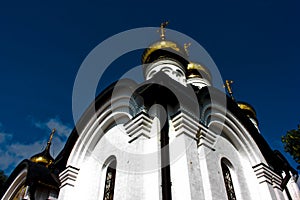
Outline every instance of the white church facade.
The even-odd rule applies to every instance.
[[[140,84],[128,79],[120,80],[107,88],[99,95],[83,115],[72,132],[62,151],[55,159],[49,153],[51,138],[43,152],[21,162],[11,174],[1,194],[2,200],[28,199],[50,199],[67,200],[72,199],[105,200],[192,200],[200,199],[233,200],[295,200],[300,199],[300,193],[296,181],[299,174],[289,164],[279,151],[273,151],[266,142],[259,130],[255,111],[251,105],[235,100],[212,86],[212,75],[204,65],[190,61],[184,48],[176,43],[166,39],[162,24],[161,31],[161,40],[149,46],[142,55],[143,70],[145,81]],[[227,81],[228,91],[230,95],[230,86]]]

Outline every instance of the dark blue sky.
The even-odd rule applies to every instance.
[[[296,0],[283,1],[263,0],[241,1],[236,0],[218,1],[145,1],[105,1],[62,2],[58,1],[16,1],[0,3],[0,87],[1,94],[0,103],[0,167],[9,172],[14,165],[22,158],[38,151],[47,138],[50,132],[47,127],[53,125],[60,126],[57,141],[62,143],[65,139],[69,130],[73,128],[72,107],[72,90],[77,71],[84,59],[92,49],[105,39],[122,31],[138,27],[157,26],[164,20],[170,20],[170,28],[188,35],[200,43],[209,53],[218,67],[224,79],[231,79],[235,81],[233,86],[235,98],[252,104],[256,109],[260,125],[261,132],[272,147],[283,151],[280,138],[288,130],[296,128],[300,121],[299,65],[300,41],[299,14],[300,3]],[[108,73],[107,79],[102,80],[102,88],[119,77],[124,71],[123,67],[118,73]],[[135,65],[140,63],[140,57],[129,56],[126,61]]]

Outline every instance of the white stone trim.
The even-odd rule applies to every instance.
[[[229,140],[243,156],[246,156],[249,160],[252,166],[254,166],[258,163],[268,163],[265,159],[258,146],[251,135],[241,122],[228,110],[224,109],[221,105],[215,104],[208,104],[203,107],[201,112],[201,116],[204,121],[203,123],[207,126],[209,130],[215,131],[217,138],[219,134],[224,134]]]
[[[196,135],[199,129],[200,125],[197,121],[190,116],[184,112],[181,112],[176,115],[176,116],[172,118],[172,122],[176,133],[176,137],[181,136],[179,135],[184,134],[196,140],[197,139]]]
[[[69,186],[74,187],[79,171],[79,169],[72,166],[68,166],[66,169],[59,174],[59,177],[61,184],[60,188],[62,188],[68,185]]]
[[[253,167],[253,169],[255,173],[260,184],[265,183],[265,182],[273,186],[273,188],[276,188],[282,190],[280,186],[281,182],[282,182],[282,178],[267,166],[263,163],[261,163]]]
[[[12,199],[16,192],[18,192],[18,191],[25,183],[28,171],[27,168],[24,168],[18,175],[10,185],[8,189],[6,191],[2,198],[2,200]]]
[[[172,118],[172,122],[176,133],[176,137],[181,136],[179,135],[184,134],[191,138],[192,138],[198,141],[198,147],[203,146],[205,146],[213,150],[214,150],[214,146],[217,138],[217,135],[213,132],[208,129],[208,128],[201,124],[191,116],[185,112],[181,112],[176,115],[176,116]]]
[[[203,126],[201,126],[201,130],[199,131],[197,136],[198,138],[198,147],[205,146],[211,149],[211,150],[215,150],[215,148],[214,147],[217,140],[217,134],[216,134],[205,127]]]
[[[158,60],[153,63],[149,64],[146,68],[144,76],[145,76],[146,80],[148,80],[152,78],[155,74],[161,71],[168,75],[169,77],[185,86],[186,86],[186,79],[185,75],[184,68],[180,63],[172,59],[160,59],[162,60]]]
[[[204,87],[211,86],[211,83],[207,80],[203,78],[195,77],[193,78],[188,78],[187,80],[187,84],[190,84],[195,86],[199,88],[200,89]]]
[[[132,118],[130,104],[132,92],[137,85],[134,81],[130,81],[121,79],[114,87],[113,92],[111,98],[103,100],[101,104],[97,110],[93,110],[92,108],[89,108],[88,113],[83,115],[81,118],[87,117],[91,118],[86,122],[79,121],[76,127],[79,136],[69,156],[68,161],[66,165],[79,166],[83,163],[85,158],[88,157],[88,153],[93,151],[94,148],[104,135],[107,132],[117,124],[124,124]],[[91,106],[97,102],[93,102]]]
[[[138,115],[138,116],[132,119],[127,123],[123,125],[128,135],[132,138],[129,142],[130,143],[139,138],[142,137],[149,139],[151,138],[150,134],[153,122],[153,118],[152,120],[146,113],[142,112]]]

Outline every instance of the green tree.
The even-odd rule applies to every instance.
[[[297,168],[298,169],[300,170],[300,125],[298,125],[298,129],[292,129],[294,130],[287,131],[286,135],[281,137],[283,144],[284,142],[284,150],[289,153],[298,164],[299,164]]]
[[[3,170],[0,170],[0,187],[1,189],[7,179],[7,176],[5,175]]]

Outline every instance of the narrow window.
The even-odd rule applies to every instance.
[[[224,180],[227,194],[228,200],[236,200],[236,198],[234,189],[232,180],[229,168],[228,167],[224,162],[221,162],[221,164],[223,175]]]
[[[115,183],[116,169],[116,162],[115,160],[111,162],[107,168],[106,174],[105,185],[104,192],[104,196],[103,200],[113,200],[114,190]]]

